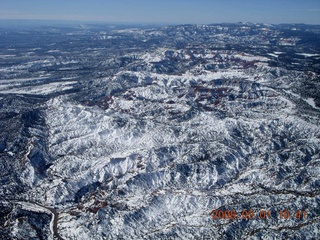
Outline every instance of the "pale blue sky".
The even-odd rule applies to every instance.
[[[320,24],[320,0],[161,0],[157,1],[151,0],[0,0],[0,19],[27,19],[70,20],[93,21],[145,23],[200,23],[243,22],[286,23],[303,23]]]

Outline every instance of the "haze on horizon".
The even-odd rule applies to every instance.
[[[0,19],[21,19],[44,20],[97,21],[107,22],[144,23],[185,24],[189,23],[200,24],[204,24],[224,22],[253,22],[277,24],[282,23],[293,23],[320,24],[320,0],[314,0],[252,0],[163,0],[159,1],[149,0],[61,0],[14,0],[6,1],[0,0]]]

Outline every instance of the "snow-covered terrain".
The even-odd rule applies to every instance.
[[[19,41],[19,32],[12,32],[12,40],[18,42],[9,46],[1,45],[0,58],[6,61],[0,65],[0,124],[1,128],[0,143],[1,168],[0,235],[7,239],[266,239],[319,239],[320,127],[319,111],[320,105],[318,60],[314,51],[318,46],[309,35],[304,40],[302,35],[288,37],[287,26],[259,25],[249,24],[189,25],[147,29],[135,27],[103,29],[99,27],[66,29],[47,31],[40,46],[31,44],[21,47]],[[237,211],[237,219],[226,216],[213,220],[212,210]],[[245,210],[256,212],[254,219],[243,218],[241,214]],[[290,210],[290,219],[280,219],[279,211]],[[263,210],[270,211],[270,217],[262,220],[258,213]],[[307,214],[301,218],[296,217],[300,210]],[[24,51],[34,53],[24,55]]]

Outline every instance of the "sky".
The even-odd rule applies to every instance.
[[[295,23],[320,24],[320,0],[157,0],[54,0],[0,0],[0,19],[33,19],[56,20],[95,21],[126,23],[153,23],[176,24],[187,24],[192,23],[196,24],[248,22],[259,23]]]

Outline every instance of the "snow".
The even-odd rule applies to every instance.
[[[0,54],[0,58],[5,58],[14,57],[17,55],[11,54],[10,55],[6,54],[8,55]]]
[[[255,56],[247,54],[234,54],[233,57],[241,59],[247,61],[260,61],[265,62],[269,61],[269,59],[265,57],[259,56]]]
[[[40,95],[53,93],[59,91],[63,91],[67,90],[72,89],[75,82],[73,81],[68,81],[64,82],[55,82],[41,85],[37,86],[27,87],[18,87],[10,89],[7,88],[12,87],[12,84],[8,85],[0,85],[0,93],[6,93],[25,94],[36,94]]]
[[[181,69],[188,69],[178,75],[145,71],[119,71],[111,77],[92,79],[107,88],[118,81],[136,76],[139,81],[129,84],[123,83],[124,91],[114,95],[106,108],[100,108],[98,104],[88,106],[77,101],[77,94],[55,95],[45,103],[45,127],[49,134],[45,142],[50,157],[46,177],[40,178],[28,158],[34,146],[25,146],[26,160],[23,170],[19,174],[23,183],[30,187],[27,191],[27,197],[46,204],[41,205],[19,201],[24,210],[52,214],[47,203],[59,209],[59,231],[65,239],[104,239],[103,234],[114,240],[122,233],[127,239],[159,239],[157,233],[176,233],[183,239],[198,238],[194,234],[201,234],[203,229],[210,229],[211,233],[240,231],[244,229],[234,229],[235,224],[226,221],[217,223],[213,227],[208,214],[212,209],[229,206],[238,210],[244,206],[279,206],[291,198],[316,205],[316,199],[297,196],[293,194],[270,194],[273,190],[313,191],[319,171],[315,166],[320,155],[313,154],[319,150],[319,126],[304,120],[297,112],[298,107],[292,97],[301,97],[291,91],[292,84],[306,78],[304,74],[294,71],[268,66],[269,58],[235,51],[213,51],[200,47],[194,57],[205,57],[212,64],[225,64],[207,71],[205,63],[194,66],[191,61],[184,61],[190,57],[185,50],[174,50],[162,47],[138,54],[130,52],[124,56],[134,57],[138,65],[154,70],[154,62],[170,59],[169,52],[173,58],[183,59]],[[6,79],[0,86],[0,93],[48,94],[73,88],[74,80],[81,78],[65,75],[58,82],[49,82],[44,75],[45,84],[23,88],[19,84],[41,80],[36,78]],[[22,69],[35,64],[57,64],[61,66],[77,63],[69,60],[57,60],[34,61],[18,68]],[[247,220],[248,231],[255,229],[272,228],[277,222],[260,223],[254,222],[254,229]],[[144,40],[150,33],[129,28],[121,33],[142,34]],[[309,177],[310,181],[299,185],[294,177],[302,175]],[[304,101],[316,108],[313,97]],[[254,61],[256,66],[243,67],[244,63]],[[268,50],[271,57],[276,57],[281,53]],[[272,189],[269,193],[263,190],[260,185]],[[33,135],[37,134],[37,130],[27,129]],[[99,208],[99,201],[105,201],[103,207]],[[50,227],[52,233],[54,221],[52,217]],[[120,69],[134,69],[131,65]],[[102,184],[88,190],[93,184]],[[311,155],[312,159],[307,159],[306,155]],[[6,152],[13,157],[13,152]]]
[[[0,81],[0,85],[2,85],[8,83],[19,83],[31,81],[36,81],[41,80],[48,79],[48,76],[44,76],[44,77],[26,78],[21,78],[6,80],[7,79],[1,80]]]
[[[298,53],[296,54],[301,55],[307,57],[316,57],[320,56],[320,54],[316,54],[304,53]]]
[[[308,98],[304,100],[311,106],[316,109],[320,109],[319,107],[317,107],[313,98]]]
[[[60,52],[60,50],[49,50],[48,53],[53,53]]]
[[[269,53],[267,54],[273,57],[278,58],[278,54]]]
[[[14,156],[14,153],[10,151],[6,152],[9,154],[7,155]]]
[[[34,212],[50,214],[51,216],[52,212],[51,211],[44,207],[34,203],[29,202],[17,201],[15,202],[20,205],[21,205],[23,209]]]
[[[142,60],[143,60],[148,63],[155,62],[160,62],[164,60],[165,58],[165,51],[168,49],[159,49],[155,52],[151,52],[145,53],[145,54],[141,56]]]
[[[293,91],[288,90],[284,90],[285,92],[290,94],[294,96],[299,99],[301,98],[301,96],[297,94],[292,92]]]

